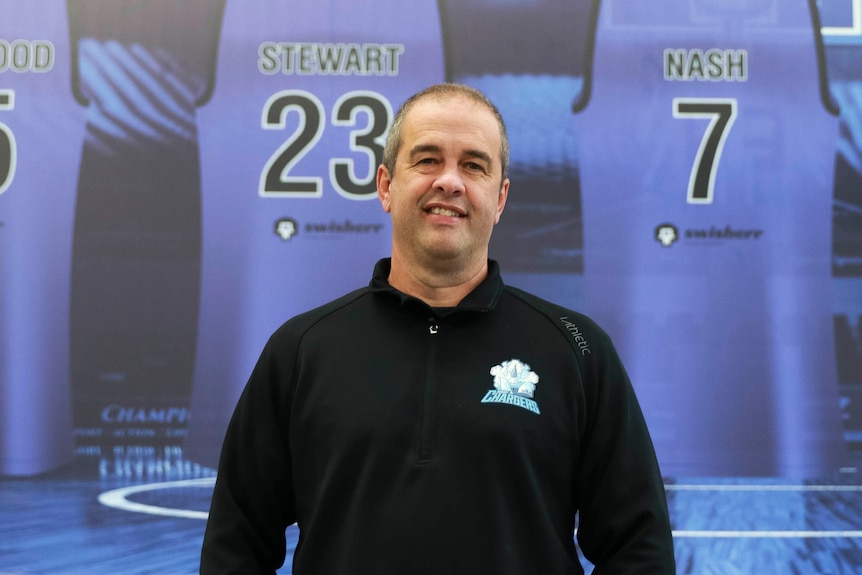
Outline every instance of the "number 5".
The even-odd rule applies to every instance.
[[[673,118],[709,119],[710,123],[701,140],[690,175],[687,197],[687,204],[712,204],[715,179],[722,152],[729,132],[737,116],[737,102],[736,98],[724,99],[673,98]]]
[[[4,124],[0,121],[0,194],[4,193],[11,184],[15,174],[17,160],[16,143],[13,132]],[[0,90],[0,111],[9,110],[14,109],[14,90]]]

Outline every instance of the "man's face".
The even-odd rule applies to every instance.
[[[488,256],[488,245],[494,225],[498,222],[506,202],[509,180],[502,180],[500,151],[501,139],[498,124],[491,111],[460,96],[443,98],[426,98],[415,103],[404,119],[401,144],[396,160],[394,175],[381,165],[377,175],[378,193],[385,211],[391,214],[393,226],[393,255],[429,266],[452,264],[465,265],[486,260]]]

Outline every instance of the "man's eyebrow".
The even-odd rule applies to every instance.
[[[469,158],[474,158],[482,160],[490,166],[493,165],[493,160],[491,156],[487,153],[483,151],[479,150],[466,150],[463,154],[464,157]]]
[[[441,152],[440,146],[433,144],[419,144],[410,149],[409,156],[412,159],[419,155],[427,153],[432,153],[436,154]],[[491,167],[493,164],[493,158],[487,153],[481,150],[469,149],[462,152],[462,158],[472,158],[481,160]]]
[[[440,147],[434,144],[419,144],[410,149],[409,153],[409,157],[414,157],[421,154],[428,153],[440,153]]]

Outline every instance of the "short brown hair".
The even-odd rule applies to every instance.
[[[501,172],[503,181],[508,177],[509,161],[509,146],[507,133],[504,121],[498,109],[483,93],[476,89],[462,84],[450,83],[439,83],[431,86],[413,95],[404,102],[396,113],[389,131],[384,150],[383,163],[390,174],[394,174],[397,155],[401,146],[403,121],[409,111],[416,102],[425,98],[434,98],[443,99],[449,97],[461,96],[475,103],[485,106],[495,116],[500,130],[501,144],[500,154],[501,158]]]

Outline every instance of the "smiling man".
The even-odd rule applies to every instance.
[[[370,285],[287,321],[268,341],[238,403],[225,438],[202,551],[201,573],[274,573],[286,558],[285,527],[296,522],[300,536],[293,559],[293,574],[432,575],[457,574],[533,575],[582,574],[574,534],[597,575],[670,575],[676,571],[664,488],[649,435],[629,380],[608,336],[587,317],[503,284],[498,265],[487,257],[490,236],[504,209],[509,190],[507,135],[498,110],[480,93],[463,85],[435,85],[409,99],[395,116],[377,179],[379,198],[393,225],[392,256],[377,263]]]
[[[494,225],[499,221],[508,195],[509,181],[506,177],[508,150],[504,148],[505,134],[499,113],[480,95],[452,85],[444,84],[422,93],[407,101],[395,121],[377,177],[378,191],[384,210],[391,214],[393,227],[392,265],[389,277],[390,284],[403,292],[413,294],[433,306],[454,306],[486,277],[488,266],[488,246]]]

